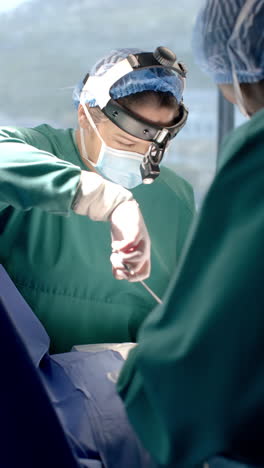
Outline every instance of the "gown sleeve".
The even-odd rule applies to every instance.
[[[29,210],[36,207],[49,212],[67,216],[70,212],[71,204],[77,189],[80,179],[81,169],[74,165],[57,157],[51,153],[40,149],[28,143],[23,131],[13,128],[2,128],[0,131],[0,209],[10,206],[23,210]],[[47,138],[35,131],[31,130],[35,140]],[[39,146],[43,145],[43,142],[39,142]]]

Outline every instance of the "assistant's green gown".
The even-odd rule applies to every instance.
[[[164,305],[156,308],[148,317],[141,328],[138,339],[139,344],[129,355],[118,382],[118,389],[125,403],[130,420],[144,444],[161,466],[187,468],[197,466],[215,453],[224,452],[236,458],[260,461],[260,466],[264,466],[264,109],[253,115],[251,120],[233,132],[226,140],[221,153],[219,169],[188,240],[178,269],[167,293]]]
[[[61,130],[52,128],[46,124],[32,129],[1,128],[0,133],[0,260],[24,297],[44,325],[51,339],[52,351],[61,352],[69,350],[74,344],[131,341],[135,340],[139,326],[155,305],[155,301],[140,284],[114,280],[110,264],[111,244],[109,223],[92,221],[71,211],[71,206],[80,178],[81,169],[88,169],[82,162],[73,137],[73,129]],[[150,186],[140,186],[132,191],[142,210],[152,241],[152,275],[147,282],[160,297],[164,294],[180,255],[194,212],[193,192],[189,184],[168,169],[162,168],[160,177]]]

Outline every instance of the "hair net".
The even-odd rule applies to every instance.
[[[214,79],[216,83],[232,83],[235,75],[239,83],[248,83],[261,81],[264,77],[264,0],[207,0],[204,6],[198,15],[194,29],[193,38],[193,47],[195,56],[198,63],[204,71],[208,72]]]
[[[136,93],[146,91],[152,91],[169,92],[176,98],[179,103],[182,99],[182,95],[184,87],[184,80],[179,76],[168,70],[160,68],[151,68],[131,72],[124,76],[113,85],[110,91],[110,94],[113,99],[117,99]],[[127,57],[130,53],[140,53],[144,51],[137,49],[130,48],[128,49],[119,49],[113,50],[107,55],[98,61],[92,68],[90,74],[92,76],[98,76],[102,75],[116,63]],[[73,92],[73,98],[75,107],[78,107],[80,100],[80,95],[83,87],[83,83],[81,80],[76,86]],[[90,107],[94,107],[98,105],[95,98],[91,97],[92,98],[87,97],[85,101]]]

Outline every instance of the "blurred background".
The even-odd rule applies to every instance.
[[[187,88],[184,95],[184,100],[189,110],[189,118],[186,126],[175,139],[171,145],[165,163],[194,186],[197,205],[199,205],[210,183],[215,171],[217,147],[217,90],[210,79],[200,71],[194,62],[191,49],[191,31],[201,0],[185,0],[181,2],[173,0],[85,0],[10,0],[0,0],[0,47],[1,51],[0,98],[0,126],[34,126],[44,122],[56,127],[77,127],[77,118],[71,96],[74,85],[87,73],[95,61],[113,48],[124,47],[137,47],[150,51],[161,45],[171,48],[186,65],[188,70]]]

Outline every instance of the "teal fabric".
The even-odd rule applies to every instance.
[[[123,369],[118,384],[118,389],[125,403],[130,420],[145,446],[161,466],[187,468],[198,466],[212,455],[222,452],[234,458],[264,465],[263,437],[264,431],[264,370],[263,347],[264,313],[264,241],[264,109],[253,116],[251,120],[233,132],[226,140],[222,150],[218,172],[204,202],[203,206],[187,243],[178,269],[167,292],[164,305],[156,308],[145,321],[139,333],[138,346],[131,351]]]
[[[0,133],[0,246],[0,260],[21,293],[44,325],[51,339],[51,351],[64,352],[76,344],[130,341],[136,340],[139,326],[155,305],[155,301],[140,283],[129,283],[125,281],[118,281],[113,278],[109,259],[111,252],[110,228],[108,222],[95,222],[85,217],[77,215],[69,209],[79,181],[81,169],[87,169],[82,162],[73,138],[73,129],[61,130],[42,125],[33,129],[3,128]],[[181,253],[194,212],[193,192],[188,183],[166,168],[162,168],[160,178],[151,186],[140,186],[132,191],[141,208],[152,239],[152,268],[151,277],[147,282],[160,297],[164,294]]]

